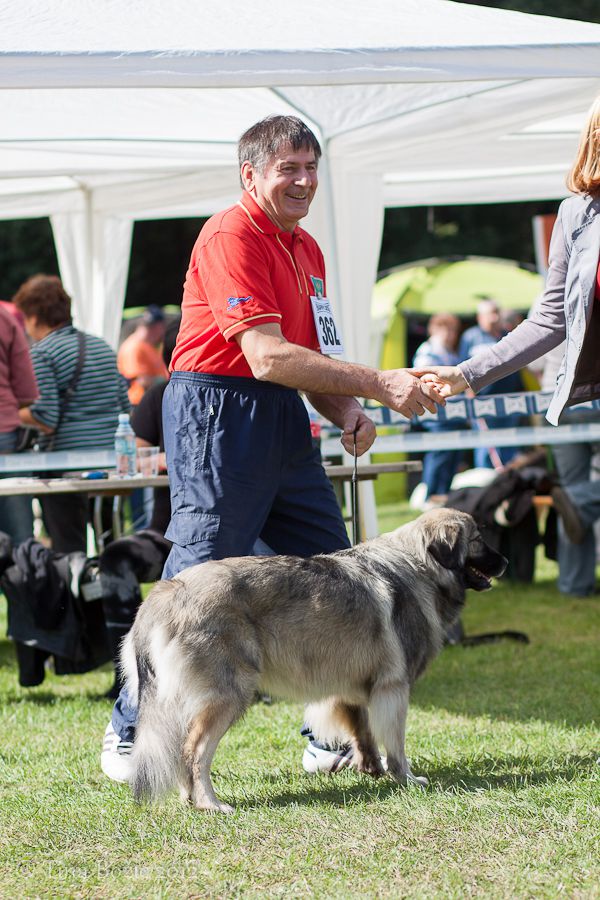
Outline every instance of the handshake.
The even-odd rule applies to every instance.
[[[391,408],[410,418],[415,415],[421,415],[427,410],[434,413],[437,405],[445,406],[445,398],[462,392],[469,387],[467,382],[458,366],[432,366],[425,369],[401,369],[381,371],[379,375],[383,392],[376,399]]]
[[[435,414],[438,405],[445,406],[445,398],[459,393],[469,387],[459,367],[432,366],[425,369],[401,369],[387,370],[363,369],[362,395],[377,401],[409,418],[425,414],[426,410]],[[376,427],[358,404],[347,408],[342,423],[342,444],[348,453],[356,452],[360,456],[370,448],[376,437]]]
[[[419,378],[422,385],[431,385],[443,398],[456,395],[467,389],[469,386],[459,366],[433,366],[427,369],[407,369],[410,373]]]

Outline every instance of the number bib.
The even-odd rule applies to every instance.
[[[320,347],[322,353],[330,355],[337,354],[342,354],[344,350],[341,336],[336,326],[330,304],[327,298],[320,296],[310,296],[315,325]]]

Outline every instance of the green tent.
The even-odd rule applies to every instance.
[[[494,298],[500,307],[517,310],[526,313],[543,290],[543,277],[522,267],[512,261],[479,257],[469,257],[458,260],[429,259],[402,266],[387,274],[376,283],[372,297],[371,315],[372,327],[371,363],[384,369],[404,367],[412,363],[407,357],[407,322],[411,315],[425,317],[443,311],[470,318],[475,316],[477,305],[483,297]],[[376,502],[395,502],[406,494],[407,486],[405,477],[382,475],[375,483]],[[383,455],[374,454],[374,462],[405,457],[401,454]],[[530,389],[536,388],[533,382],[526,386]]]
[[[373,291],[371,311],[375,341],[373,361],[383,368],[406,367],[406,316],[412,314],[426,316],[443,311],[462,316],[474,316],[478,302],[484,297],[494,298],[500,307],[527,312],[543,288],[543,278],[538,274],[522,267],[513,261],[475,257],[457,260],[429,259],[397,268],[378,281]]]

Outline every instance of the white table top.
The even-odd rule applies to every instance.
[[[149,477],[117,478],[116,476],[96,479],[84,479],[76,477],[54,478],[27,477],[22,475],[12,477],[0,478],[0,496],[11,496],[20,495],[41,496],[57,494],[86,493],[92,494],[107,493],[125,494],[137,488],[150,487],[169,487],[168,475],[162,475]]]
[[[29,451],[21,453],[12,453],[0,454],[0,474],[9,473],[22,473],[74,471],[114,469],[115,465],[115,454],[113,449],[105,450],[60,451],[43,452]]]
[[[123,478],[119,478],[110,472],[108,478],[84,479],[78,477],[44,478],[19,475],[12,477],[0,478],[0,496],[10,496],[21,495],[38,496],[58,494],[84,493],[95,494],[103,493],[124,494],[137,488],[150,487],[169,487],[169,480],[166,474],[147,477],[138,476]],[[422,466],[421,461],[400,461],[390,463],[358,464],[358,480],[376,479],[379,474],[394,472],[420,471]],[[326,465],[325,470],[330,479],[350,480],[353,472],[353,465]],[[14,454],[20,456],[25,454]]]

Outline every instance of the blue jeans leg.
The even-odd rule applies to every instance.
[[[422,480],[427,485],[427,496],[447,494],[460,461],[461,451],[457,450],[443,450],[431,449],[424,454]],[[427,433],[432,435],[432,442],[428,445],[435,448],[436,435],[448,431],[455,431],[458,426],[452,422],[448,423],[435,421],[423,423],[423,430]]]
[[[562,484],[579,510],[581,517],[588,525],[583,542],[579,544],[573,544],[566,535],[560,517],[558,521],[558,559],[559,569],[558,588],[561,593],[578,596],[587,596],[593,591],[595,584],[596,554],[596,541],[591,523],[595,520],[594,511],[588,503],[594,504],[594,493],[600,491],[600,482],[590,482],[590,468],[594,447],[586,443],[555,445],[552,451],[556,467]]]
[[[511,416],[491,417],[486,417],[487,430],[499,428],[509,428],[518,426],[521,417],[518,415],[509,415]],[[484,447],[479,447],[474,449],[474,463],[475,467],[488,468],[494,468],[488,449]],[[496,449],[501,462],[504,465],[511,461],[520,451],[520,447],[498,447]],[[472,424],[473,430],[483,431],[476,420]]]
[[[33,518],[31,498],[27,496],[6,496],[0,498],[0,530],[8,534],[15,546],[33,536]],[[0,433],[0,453],[8,453],[15,450],[17,439],[17,432],[13,431]]]
[[[135,735],[135,729],[138,711],[137,706],[131,699],[127,691],[126,687],[123,687],[114,705],[112,715],[112,725],[115,731],[123,741],[133,742]]]

